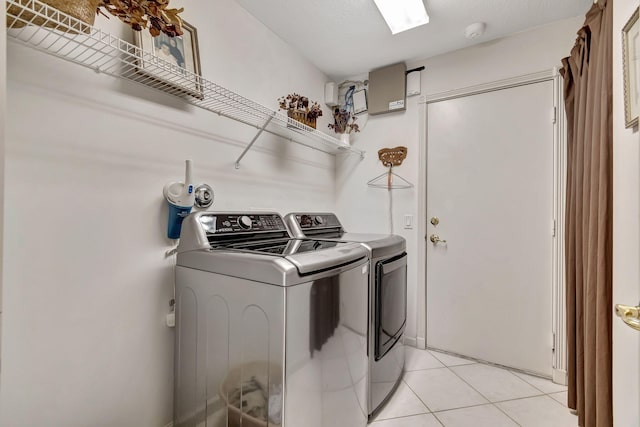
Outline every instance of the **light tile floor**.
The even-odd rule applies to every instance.
[[[548,380],[456,357],[438,352],[407,347],[406,372],[395,394],[372,423],[372,427],[541,427],[577,427],[577,417],[566,408],[567,395],[566,387],[555,384]]]

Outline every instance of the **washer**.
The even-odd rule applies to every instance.
[[[338,242],[357,242],[367,249],[370,261],[369,316],[368,352],[369,362],[368,403],[368,415],[371,420],[391,396],[402,378],[405,360],[405,351],[403,341],[406,319],[407,265],[406,242],[402,237],[395,235],[349,233],[344,230],[336,215],[331,213],[291,213],[285,216],[285,221],[292,235],[297,238],[310,238],[330,240]]]
[[[362,427],[367,425],[367,349],[369,262],[367,250],[359,244],[311,239],[292,239],[281,217],[275,213],[247,213],[199,212],[189,215],[183,222],[176,267],[176,313],[174,423],[175,427],[203,425],[218,427],[232,426],[337,427]]]

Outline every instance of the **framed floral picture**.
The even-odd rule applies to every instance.
[[[142,50],[142,60],[138,62],[138,71],[147,79],[146,83],[159,89],[176,94],[186,94],[197,97],[202,98],[200,61],[196,28],[184,21],[182,28],[184,33],[182,36],[170,37],[163,33],[153,38],[148,32],[140,31],[134,31],[134,44]]]
[[[640,37],[639,10],[637,7],[634,13],[625,25],[623,29],[623,59],[624,81],[625,115],[625,124],[626,128],[638,126],[640,97]]]

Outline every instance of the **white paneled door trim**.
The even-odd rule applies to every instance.
[[[419,169],[418,192],[419,198],[418,203],[418,225],[417,230],[418,234],[417,245],[418,250],[417,257],[418,277],[416,313],[416,339],[417,347],[421,349],[426,349],[426,263],[427,259],[426,250],[427,227],[426,192],[427,170],[427,105],[424,101],[424,97],[421,97],[418,104],[419,114],[418,127],[419,125],[419,142],[418,146],[419,154]]]
[[[553,289],[552,293],[553,327],[554,337],[553,382],[560,384],[567,385],[566,305],[565,274],[565,246],[564,241],[565,223],[566,187],[566,158],[567,148],[566,117],[564,105],[563,80],[559,73],[554,69],[554,133],[554,210],[555,220],[553,225],[554,229],[553,262]]]
[[[418,245],[418,260],[422,260],[417,268],[421,284],[418,288],[418,319],[416,344],[426,344],[426,258],[427,220],[426,216],[427,188],[427,104],[547,81],[554,81],[554,109],[549,113],[554,125],[554,221],[550,226],[554,233],[553,248],[552,307],[553,317],[552,321],[554,346],[553,363],[553,382],[566,384],[566,329],[564,242],[564,232],[566,157],[566,123],[564,107],[562,80],[557,68],[552,69],[443,92],[422,96],[419,101],[419,157],[418,212],[419,214],[418,235],[424,242]]]
[[[437,93],[425,95],[420,100],[421,103],[431,103],[469,96],[493,91],[506,89],[540,82],[553,80],[558,75],[558,71],[555,67],[554,69],[547,70],[485,83]]]

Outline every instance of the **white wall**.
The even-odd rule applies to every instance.
[[[625,129],[621,30],[638,5],[638,0],[614,0],[613,30],[613,175],[613,304],[636,305],[640,299],[640,201],[640,134],[637,129]],[[613,373],[614,425],[622,427],[636,425],[640,419],[640,407],[637,402],[640,397],[640,334],[628,327],[618,318],[614,316],[613,323]]]
[[[164,183],[183,178],[184,159],[194,159],[196,181],[212,184],[216,195],[213,210],[272,208],[281,212],[334,209],[334,157],[264,135],[244,159],[240,171],[233,168],[234,161],[256,130],[193,108],[147,88],[114,79],[11,43],[8,49],[8,88],[5,239],[4,288],[5,305],[0,392],[0,426],[105,426],[159,427],[172,420],[173,368],[173,331],[164,325],[172,293],[174,260],[163,257],[172,242],[166,239],[167,210],[161,194]],[[185,5],[184,18],[198,29],[203,76],[275,109],[278,97],[294,91],[321,101],[326,77],[231,0],[209,2],[172,1],[172,5]],[[116,19],[99,19],[97,25],[131,40],[131,32]],[[318,126],[326,128],[327,117]]]
[[[424,244],[423,236],[418,236],[417,226],[410,230],[402,229],[403,215],[408,214],[413,215],[416,222],[427,218],[418,218],[418,200],[420,192],[425,191],[425,186],[419,180],[419,126],[421,119],[418,97],[410,97],[406,112],[370,117],[364,130],[354,138],[354,146],[368,151],[365,160],[358,164],[352,159],[338,163],[336,190],[337,213],[349,231],[387,232],[388,228],[388,196],[387,191],[367,188],[366,181],[384,171],[376,153],[380,148],[401,145],[408,146],[408,156],[404,163],[394,171],[417,187],[409,190],[398,190],[393,192],[393,203],[394,231],[406,238],[409,256],[407,337],[419,344],[424,343],[425,336],[424,311],[424,277],[419,277],[417,264],[424,261],[417,258],[418,246]],[[407,64],[409,69],[424,65],[427,69],[422,72],[421,87],[423,96],[550,69],[560,65],[561,58],[568,55],[584,18],[576,17],[461,50],[413,63]]]

